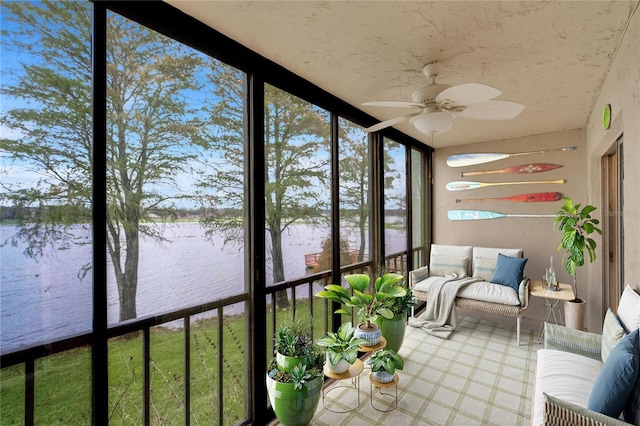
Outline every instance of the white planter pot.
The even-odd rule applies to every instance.
[[[370,324],[375,328],[371,330],[362,329],[366,327],[366,323],[357,325],[354,335],[356,337],[361,337],[369,341],[363,346],[374,346],[379,343],[382,336],[382,332],[378,326],[373,323]]]
[[[342,374],[348,371],[348,370],[351,365],[345,359],[341,359],[337,364],[331,364],[329,360],[329,356],[327,354],[326,359],[326,364],[329,371],[334,374]]]
[[[566,327],[573,329],[580,330],[584,330],[584,324],[586,307],[586,303],[583,299],[579,302],[569,301],[564,301],[564,307],[565,323]]]
[[[374,372],[373,375],[375,380],[381,383],[389,383],[393,381],[394,377],[394,375],[389,373],[385,371],[380,371],[382,372]]]

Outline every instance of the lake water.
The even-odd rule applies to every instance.
[[[90,331],[92,326],[92,275],[90,271],[82,281],[77,275],[82,266],[91,262],[91,245],[72,245],[52,252],[36,261],[23,255],[24,245],[6,245],[0,248],[0,353],[7,353],[24,346],[57,339],[77,333]],[[184,222],[163,225],[163,234],[170,242],[160,244],[147,238],[141,241],[138,288],[136,301],[138,317],[166,312],[231,296],[244,291],[244,255],[240,245],[229,243],[225,246],[220,236],[208,242],[199,223]],[[305,276],[304,254],[321,251],[322,239],[328,237],[329,231],[304,225],[294,225],[283,237],[283,253],[287,280]],[[119,321],[119,304],[113,265],[107,260],[108,322],[113,325]],[[402,250],[402,233],[396,231],[398,238],[395,244],[387,229],[388,250],[395,253]],[[15,231],[15,227],[1,226],[0,241],[4,241]],[[357,232],[352,232],[345,238],[353,243],[357,240]],[[272,283],[269,259],[268,263],[267,285]],[[89,240],[89,235],[78,235]]]

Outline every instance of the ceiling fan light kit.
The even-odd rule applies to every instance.
[[[447,132],[451,129],[454,117],[451,113],[440,111],[438,112],[425,112],[411,119],[410,122],[421,132],[425,134],[436,133],[443,133]]]
[[[415,112],[386,120],[364,130],[368,132],[377,131],[401,122],[407,119],[421,132],[428,135],[441,134],[450,131],[455,117],[483,120],[503,120],[515,118],[524,108],[523,104],[492,99],[502,94],[501,90],[479,83],[470,83],[453,86],[445,84],[437,84],[436,80],[438,63],[433,62],[423,67],[423,72],[428,79],[430,84],[424,86],[413,92],[411,101],[376,101],[363,103],[364,106],[411,109]]]

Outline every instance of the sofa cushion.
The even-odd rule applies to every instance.
[[[467,285],[458,291],[458,297],[481,301],[517,306],[521,304],[517,293],[511,287],[493,284],[488,282],[478,281]],[[429,292],[431,285],[441,277],[436,276],[431,276],[423,280],[414,283],[412,287],[414,291]]]
[[[523,257],[523,249],[500,248],[480,247],[473,247],[472,252],[471,258],[480,257],[489,258],[493,258],[497,259],[498,254],[500,253],[507,256],[514,257]]]
[[[473,277],[481,279],[490,282],[495,270],[497,262],[497,254],[496,257],[491,258],[477,257],[473,257]]]
[[[524,258],[519,258],[507,256],[499,252],[497,261],[496,268],[490,282],[497,284],[507,285],[511,287],[517,292],[523,277],[525,265],[528,259]]]
[[[432,255],[430,260],[429,271],[429,276],[435,276],[456,275],[462,277],[467,275],[469,257],[441,255]]]
[[[462,288],[458,293],[458,297],[501,304],[519,306],[521,302],[517,291],[508,286],[500,285],[496,285],[492,283],[484,281],[472,283]]]
[[[624,329],[616,316],[610,308],[609,308],[606,313],[603,325],[601,344],[601,357],[603,362],[606,362],[606,360],[612,350],[626,334]]]
[[[434,256],[448,256],[467,257],[469,260],[466,275],[471,275],[471,266],[470,261],[473,257],[472,253],[473,249],[472,246],[441,245],[436,244],[432,244],[430,250],[430,258]]]
[[[636,329],[621,340],[612,350],[602,368],[593,386],[588,402],[587,408],[615,418],[619,417],[632,393],[637,380],[640,361],[640,356],[638,349],[639,330]]]
[[[627,284],[621,296],[617,311],[619,320],[628,332],[635,330],[640,327],[640,295],[636,292]]]
[[[532,424],[537,425],[543,424],[544,408],[544,402],[543,393],[583,407],[587,406],[592,387],[603,365],[601,361],[589,358],[569,352],[551,349],[539,349],[537,353],[537,357]]]

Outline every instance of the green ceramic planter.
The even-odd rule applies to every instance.
[[[386,349],[393,349],[397,354],[404,340],[406,325],[406,313],[397,314],[393,319],[387,319],[379,315],[375,322],[382,331],[382,334],[387,341]]]
[[[285,356],[278,352],[276,355],[276,360],[279,370],[283,371],[287,373],[291,373],[291,371],[295,366],[304,362],[306,358],[302,357]]]
[[[309,424],[315,413],[320,400],[323,381],[323,377],[318,377],[314,379],[299,390],[294,389],[293,383],[281,383],[273,380],[267,376],[266,380],[269,397],[276,416],[279,422],[285,426],[305,426]]]

